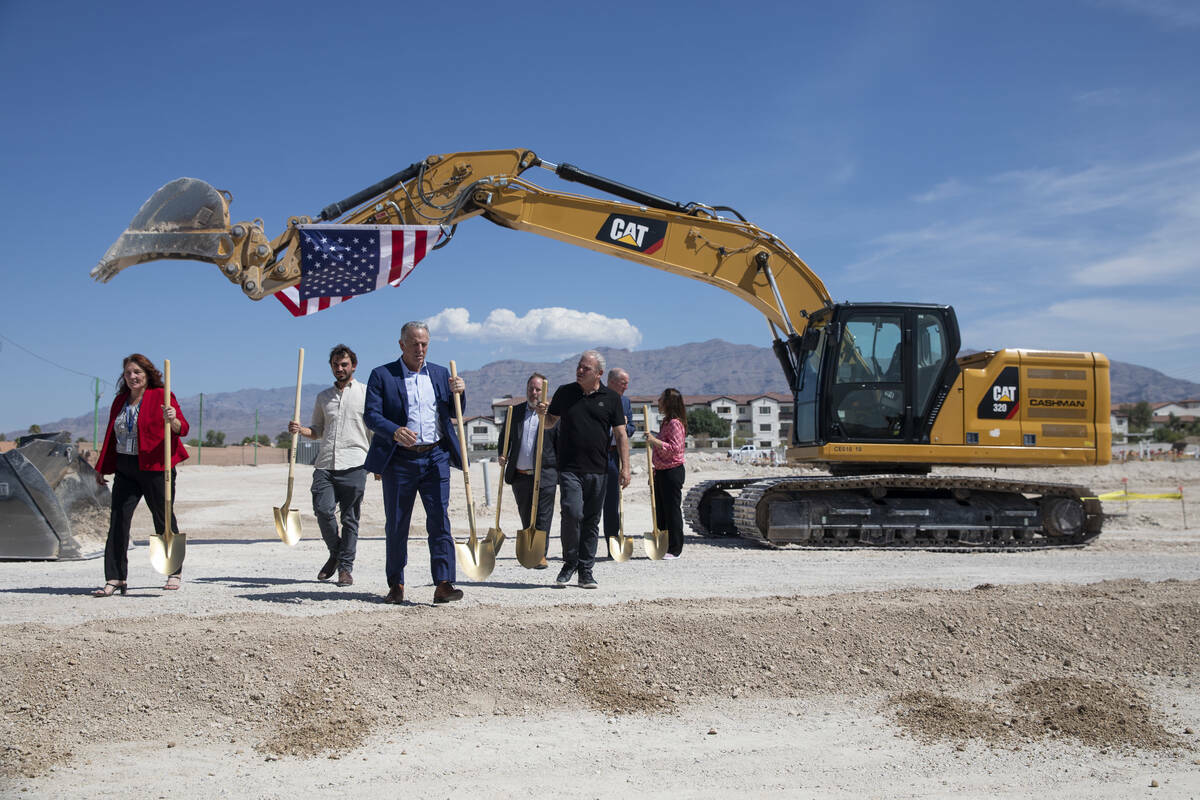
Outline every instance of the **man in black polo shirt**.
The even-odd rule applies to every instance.
[[[604,358],[597,352],[590,350],[582,354],[577,366],[575,383],[561,385],[555,392],[546,415],[546,427],[558,426],[558,454],[563,564],[554,585],[563,588],[577,571],[579,587],[589,589],[598,588],[593,573],[600,519],[604,499],[610,434],[616,443],[620,466],[619,479],[622,488],[628,486],[630,479],[629,445],[620,395],[604,386],[601,379],[605,368]]]

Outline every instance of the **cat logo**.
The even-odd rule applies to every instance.
[[[981,399],[977,408],[977,414],[980,419],[1013,419],[1017,414],[1020,404],[1019,371],[1017,367],[1010,366],[1004,368]]]
[[[595,238],[599,241],[648,254],[656,252],[663,244],[667,227],[666,221],[619,214],[610,214]]]

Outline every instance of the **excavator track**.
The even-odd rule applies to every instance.
[[[696,532],[727,528],[730,521],[739,536],[769,547],[929,549],[955,552],[1006,551],[1083,546],[1101,533],[1101,504],[1087,488],[1076,485],[991,479],[984,477],[879,474],[854,477],[799,476],[706,482],[693,487],[687,497],[686,517]],[[739,488],[728,523],[721,518],[721,496]]]
[[[690,489],[683,501],[683,511],[686,522],[698,535],[707,536],[737,535],[737,529],[733,522],[733,506],[736,498],[727,491],[731,489],[740,490],[760,479],[754,478],[740,478],[738,479],[708,480],[697,484]]]

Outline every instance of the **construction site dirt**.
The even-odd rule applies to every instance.
[[[0,563],[0,795],[48,797],[106,796],[281,797],[325,789],[366,797],[401,794],[529,797],[569,792],[590,797],[1027,797],[1200,797],[1200,505],[1200,462],[1131,462],[1092,469],[1005,470],[999,473],[1151,494],[1182,489],[1185,500],[1105,501],[1104,534],[1083,548],[1006,553],[769,549],[736,539],[688,536],[678,561],[650,561],[638,545],[630,562],[599,561],[596,591],[550,589],[560,553],[555,521],[548,571],[525,570],[507,545],[487,581],[461,581],[463,602],[434,607],[420,503],[414,512],[406,605],[385,605],[383,514],[379,485],[369,485],[352,587],[316,581],[326,555],[307,497],[309,467],[296,468],[304,539],[289,548],[275,536],[271,513],[286,491],[286,465],[182,467],[175,511],[189,540],[182,591],[165,592],[144,547],[152,524],[144,507],[135,519],[129,595],[100,599],[88,596],[103,580],[101,560]],[[686,485],[727,475],[780,475],[784,468],[741,466],[719,456],[688,456]],[[651,527],[644,472],[624,495],[625,532],[640,535]],[[456,473],[449,508],[456,536],[469,533],[461,476]],[[511,535],[520,527],[511,494],[505,494],[500,527]],[[481,520],[491,520],[478,463],[471,477]],[[488,486],[494,502],[497,470],[489,464]]]

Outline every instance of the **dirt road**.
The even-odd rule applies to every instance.
[[[411,542],[410,605],[384,606],[382,519],[377,490],[370,491],[354,586],[342,589],[314,580],[325,551],[306,508],[302,543],[289,549],[274,538],[270,509],[279,503],[285,467],[184,468],[179,479],[181,524],[190,536],[183,591],[164,593],[142,546],[131,552],[131,595],[95,601],[85,593],[102,582],[100,562],[1,564],[0,615],[6,645],[0,653],[0,792],[66,798],[92,793],[206,797],[282,797],[325,788],[360,796],[484,794],[511,798],[569,793],[585,796],[990,797],[1200,797],[1200,530],[1185,530],[1178,502],[1115,504],[1099,541],[1081,550],[1004,554],[770,550],[690,536],[680,561],[599,563],[597,591],[549,589],[554,571],[525,571],[507,547],[491,580],[464,584],[464,602],[433,608],[424,541]],[[1200,491],[1200,471],[1194,463],[1119,465],[1068,477],[1101,490],[1120,487]],[[626,494],[627,530],[644,531],[649,521],[644,487]],[[689,484],[736,468],[700,460],[689,464]],[[460,493],[451,509],[457,531],[466,525]],[[519,528],[508,496],[502,528]],[[134,536],[143,542],[148,520],[142,517]]]

